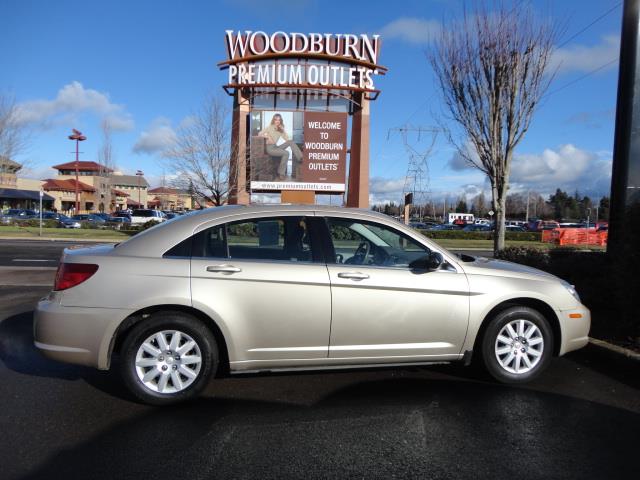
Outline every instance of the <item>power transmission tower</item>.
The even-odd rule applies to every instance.
[[[422,219],[427,202],[431,200],[430,181],[428,160],[433,150],[439,132],[439,128],[420,126],[405,125],[403,126],[389,129],[387,141],[393,132],[397,132],[400,134],[408,157],[408,165],[403,190],[401,205],[409,192],[413,194],[413,204],[417,206],[419,215]]]

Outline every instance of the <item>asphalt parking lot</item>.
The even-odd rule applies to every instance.
[[[516,388],[494,384],[473,369],[455,365],[214,379],[200,399],[178,407],[156,408],[138,404],[130,398],[114,374],[54,362],[41,357],[32,344],[32,310],[38,299],[49,291],[53,269],[13,266],[0,267],[0,432],[0,478],[165,478],[168,474],[188,478],[519,478],[634,478],[638,471],[637,448],[640,429],[640,378],[637,364],[611,362],[591,347],[555,360],[542,378],[525,387]]]

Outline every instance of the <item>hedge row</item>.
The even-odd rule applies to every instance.
[[[435,239],[451,239],[474,240],[493,240],[494,236],[494,232],[490,231],[479,231],[471,232],[460,230],[420,230],[420,232],[428,238]],[[505,240],[518,241],[541,241],[541,232],[505,232]]]
[[[40,224],[39,219],[27,219],[25,220],[12,220],[5,225],[19,226],[17,227],[39,227]],[[43,228],[55,228],[60,226],[57,220],[53,220],[43,219],[42,224]]]

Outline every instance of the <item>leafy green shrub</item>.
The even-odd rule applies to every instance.
[[[39,227],[40,223],[40,219],[29,219],[25,220],[17,220],[12,223],[15,225],[25,227]],[[60,226],[57,220],[48,219],[42,221],[43,228],[56,228]]]
[[[82,221],[84,222],[79,222],[80,224],[82,229],[99,229],[100,227],[100,225],[95,222],[86,222]]]
[[[159,221],[155,220],[149,220],[141,225],[140,229],[141,231],[146,230],[160,223]]]
[[[499,251],[495,257],[498,259],[505,260],[525,265],[544,270],[549,267],[550,257],[547,251],[534,247],[512,246]]]

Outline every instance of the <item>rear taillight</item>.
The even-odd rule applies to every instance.
[[[92,264],[70,263],[61,263],[58,268],[55,279],[53,291],[65,290],[78,285],[90,278],[98,269],[98,265]]]

